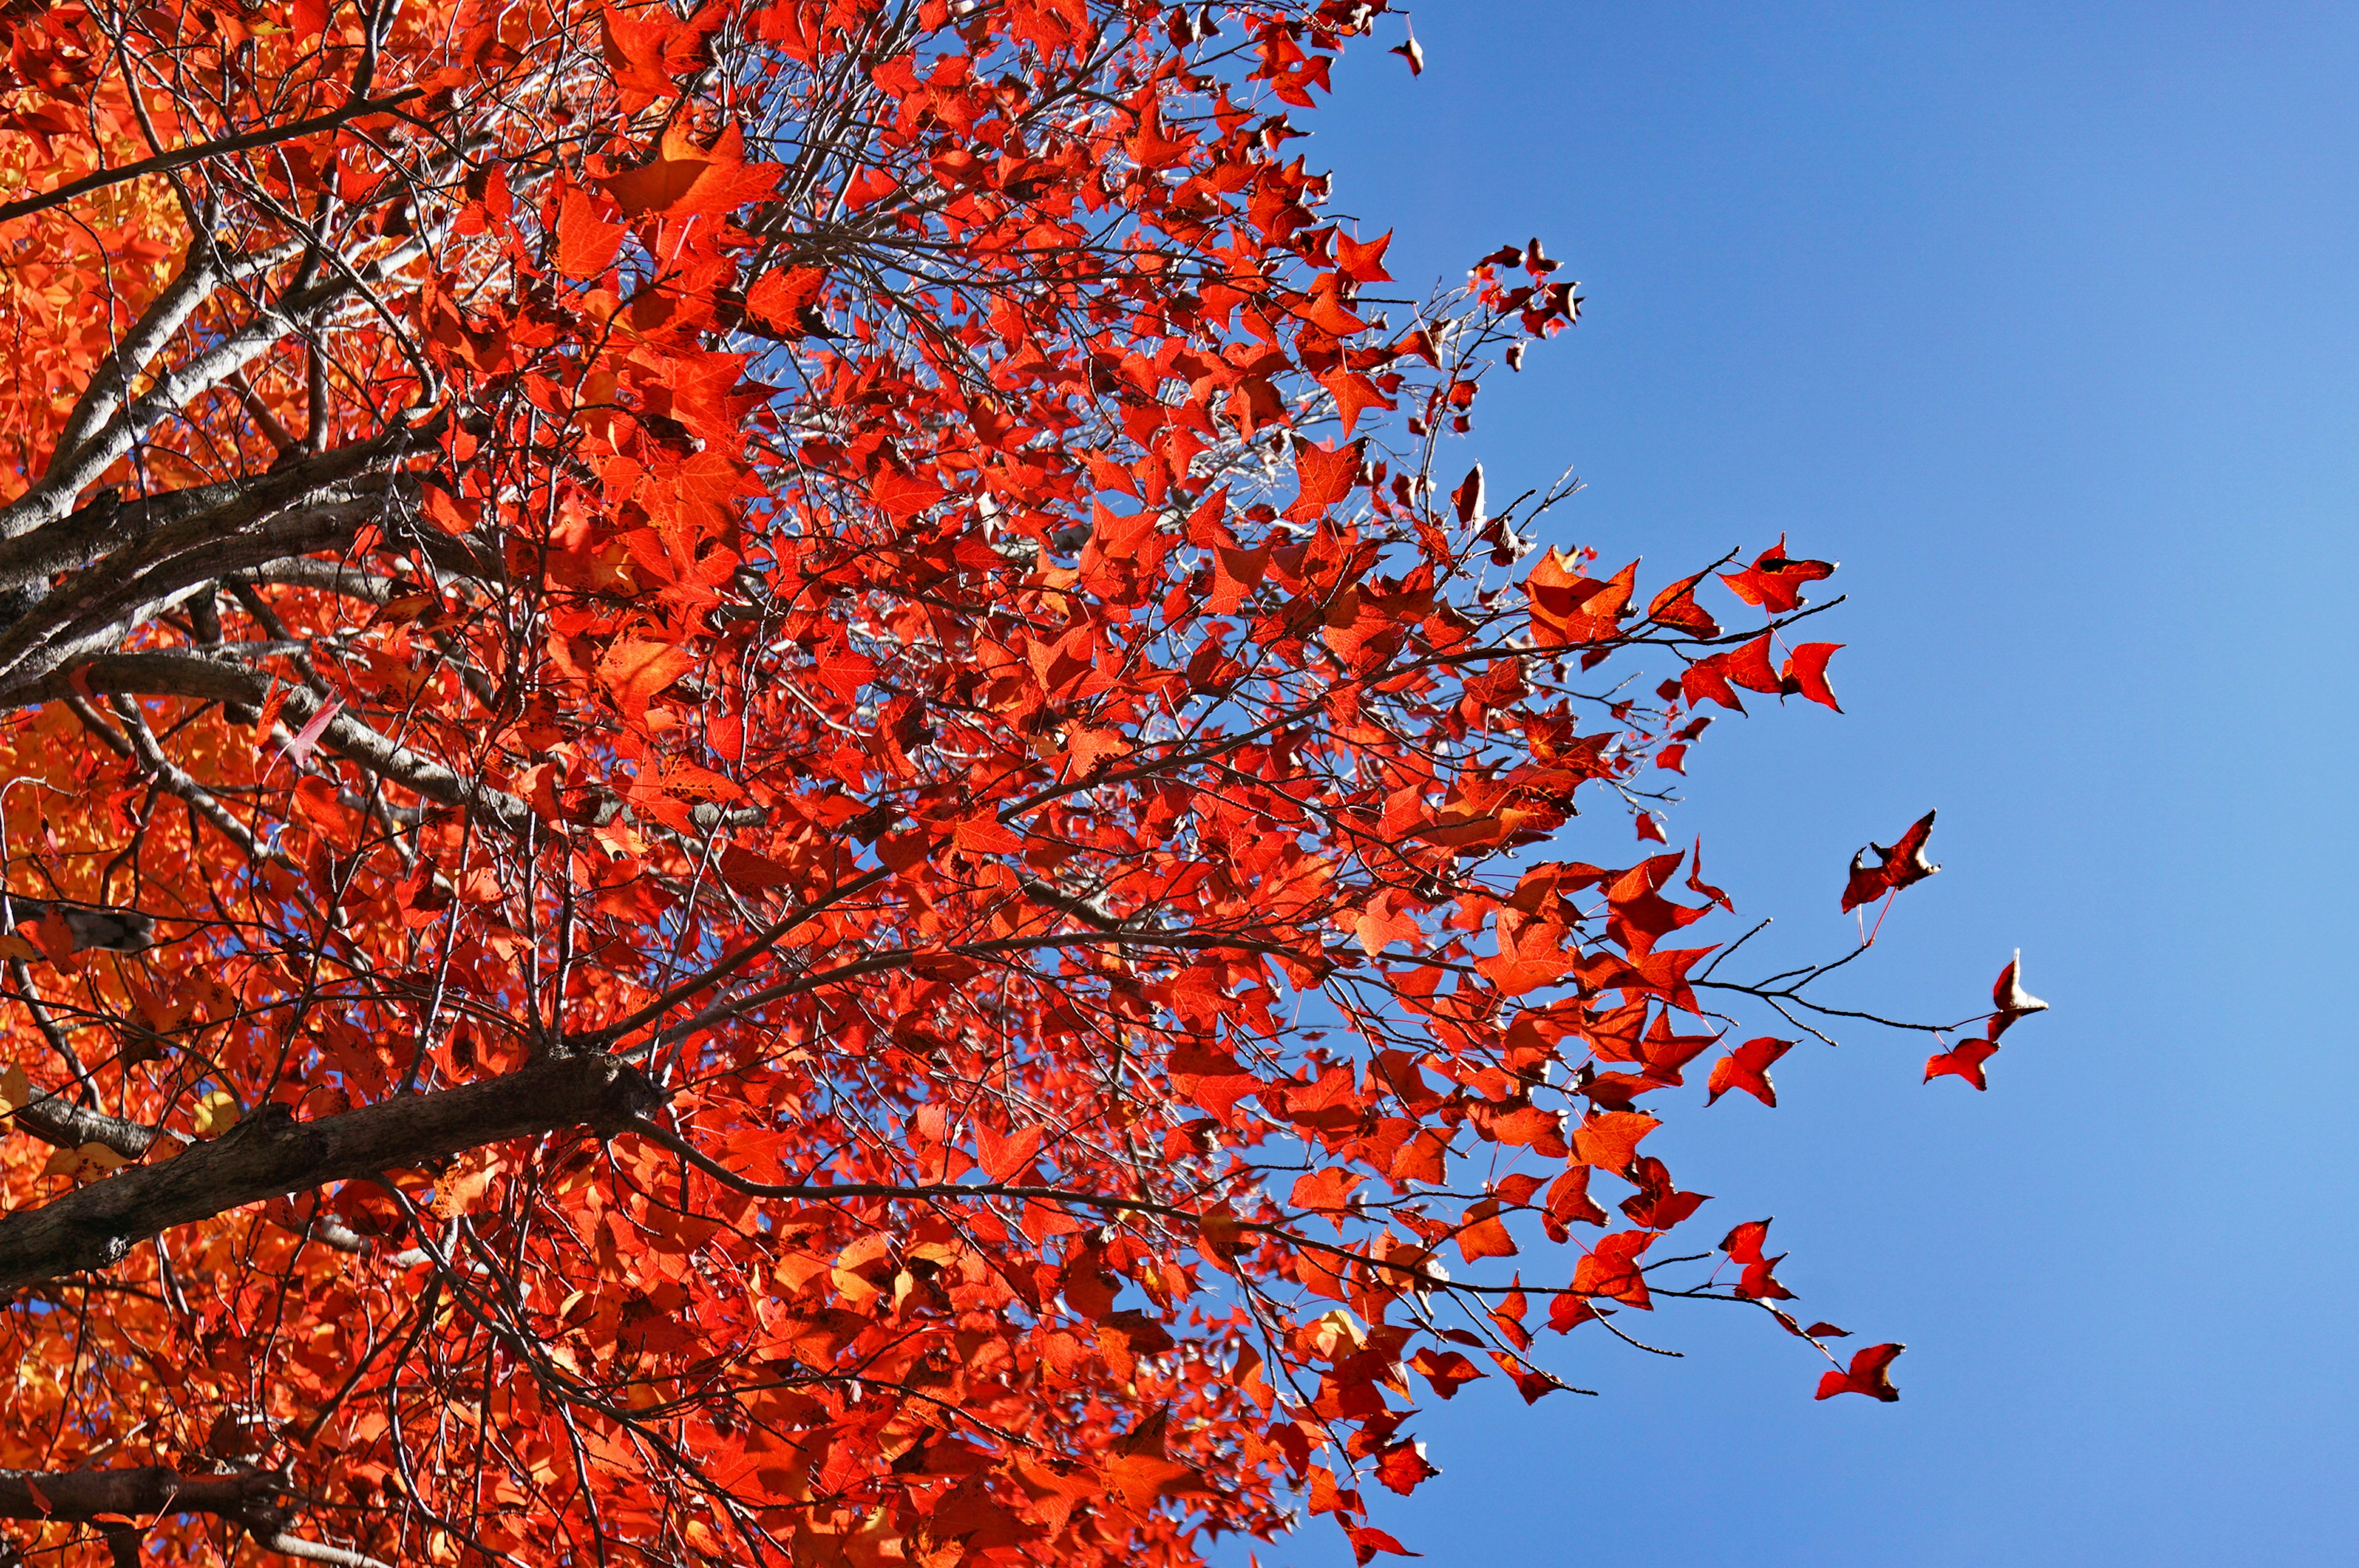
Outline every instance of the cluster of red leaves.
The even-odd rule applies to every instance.
[[[17,356],[0,392],[22,438],[0,535],[115,526],[0,633],[0,693],[27,710],[5,737],[11,888],[153,914],[157,946],[114,957],[29,925],[13,953],[12,1048],[31,1088],[83,1084],[165,1157],[270,1104],[321,1119],[595,1053],[643,1073],[664,1108],[631,1128],[509,1138],[185,1226],[88,1281],[18,1292],[0,1465],[153,1465],[276,1476],[353,1551],[399,1562],[1188,1563],[1212,1534],[1285,1530],[1290,1489],[1376,1554],[1364,1478],[1405,1494],[1435,1473],[1410,1433],[1417,1379],[1444,1400],[1493,1368],[1532,1401],[1564,1385],[1538,1363],[1526,1272],[1558,1335],[1676,1296],[1759,1303],[1799,1335],[1754,1225],[1723,1241],[1737,1284],[1650,1280],[1647,1249],[1704,1205],[1643,1144],[1743,993],[1679,934],[1730,902],[1686,852],[1613,867],[1538,856],[1584,802],[1622,808],[1658,841],[1644,767],[1673,767],[1737,688],[1825,703],[1830,643],[1781,642],[1827,565],[1771,550],[1719,580],[1763,624],[1732,634],[1699,603],[1710,569],[1649,595],[1584,552],[1527,554],[1515,506],[1492,515],[1477,471],[1437,506],[1436,443],[1467,428],[1485,362],[1570,326],[1580,301],[1536,242],[1485,257],[1463,292],[1375,310],[1386,243],[1321,217],[1326,185],[1285,146],[1340,48],[1382,5],[1079,0],[774,0],[704,6],[297,5],[294,19],[189,0],[111,38],[180,89],[161,121],[90,74],[111,41],[91,12],[13,18],[1,174],[38,186],[229,133],[230,105],[279,124],[406,88],[406,105],[100,191],[92,222],[22,222],[5,236]],[[12,1209],[111,1179],[101,1144],[52,1154],[21,1135],[1,1146]],[[179,400],[111,448],[108,376],[132,338]],[[161,590],[166,527],[225,498],[193,587]],[[1707,1086],[1775,1105],[1767,1036],[1720,1054]],[[1854,878],[1881,897],[1920,875],[1918,830]],[[180,1526],[187,1561],[225,1560],[252,1519]],[[1882,1346],[1821,1386],[1892,1398]],[[1679,664],[1651,707],[1623,693],[1649,658]],[[45,1520],[44,1549],[101,1552],[83,1521]],[[308,316],[256,303],[335,287]]]

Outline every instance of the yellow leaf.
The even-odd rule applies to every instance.
[[[0,958],[17,960],[28,960],[39,957],[38,949],[25,938],[13,932],[0,933]]]
[[[74,1150],[60,1149],[52,1153],[43,1168],[44,1176],[65,1175],[78,1182],[91,1180],[128,1163],[124,1156],[103,1144],[90,1141]]]
[[[0,1076],[0,1114],[11,1113],[29,1102],[32,1093],[27,1076],[22,1065],[11,1063]]]
[[[210,1137],[227,1130],[238,1119],[234,1098],[225,1091],[214,1090],[204,1095],[198,1103],[194,1116],[195,1130],[201,1137]]]

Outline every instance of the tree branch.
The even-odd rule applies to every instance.
[[[337,1565],[337,1568],[391,1568],[390,1564],[359,1552],[292,1536],[281,1530],[258,1527],[252,1530],[253,1539],[265,1550],[304,1560]]]
[[[381,99],[355,101],[336,111],[277,126],[265,127],[164,153],[127,165],[100,169],[52,190],[0,206],[0,223],[49,210],[93,190],[154,174],[163,173],[212,157],[227,156],[337,128],[353,119],[387,112],[424,94],[425,89],[412,86]]]
[[[513,1074],[431,1094],[400,1097],[320,1120],[297,1122],[284,1104],[267,1105],[220,1138],[194,1145],[163,1164],[128,1168],[41,1206],[0,1217],[0,1290],[117,1263],[138,1242],[170,1227],[204,1220],[245,1205],[420,1164],[474,1148],[587,1124],[604,1135],[629,1126],[665,1098],[647,1078],[613,1056],[577,1055],[549,1058]]]
[[[0,1470],[0,1518],[83,1522],[103,1512],[133,1517],[164,1514],[212,1513],[237,1518],[285,1490],[284,1479],[267,1472],[187,1477],[168,1465],[51,1472]]]
[[[91,693],[179,697],[258,708],[267,697],[267,683],[250,670],[192,651],[102,654],[74,667],[0,690],[0,706],[63,700],[79,694],[74,674]],[[440,805],[479,807],[506,832],[520,835],[531,818],[531,808],[512,794],[466,780],[447,765],[398,742],[341,709],[331,719],[321,740],[330,750]],[[290,723],[300,725],[317,715],[321,700],[310,689],[297,685],[287,693],[283,710]]]

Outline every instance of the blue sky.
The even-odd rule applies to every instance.
[[[2359,552],[2359,10],[2321,5],[1631,5],[1443,0],[1416,13],[1429,70],[1413,83],[1384,36],[1344,65],[1308,152],[1340,173],[1336,207],[1397,233],[1391,270],[1421,281],[1538,232],[1585,286],[1585,321],[1487,390],[1472,441],[1500,496],[1575,463],[1591,488],[1556,516],[1552,540],[1647,557],[1649,579],[1788,532],[1798,552],[1841,559],[1837,717],[1799,702],[1719,723],[1697,750],[1671,838],[1704,835],[1710,869],[1747,914],[1780,915],[1773,954],[1836,951],[1850,929],[1834,906],[1849,852],[1938,805],[1940,877],[1906,895],[1847,996],[1926,1016],[1963,1016],[2016,946],[2051,1011],[2010,1033],[1987,1094],[1919,1080],[1924,1046],[1864,1033],[1779,1064],[1780,1108],[1684,1106],[1654,1141],[1687,1187],[1719,1195],[1694,1226],[1772,1215],[1801,1308],[1875,1339],[1905,1339],[1899,1405],[1813,1400],[1810,1352],[1748,1315],[1695,1307],[1648,1325],[1687,1358],[1660,1361],[1577,1333],[1552,1363],[1603,1397],[1555,1396],[1527,1412],[1497,1379],[1419,1419],[1443,1476],[1375,1518],[1435,1563],[2267,1565],[2346,1561],[2359,1530],[2353,1314],[2359,1073],[2353,1020],[2354,642],[2349,590]],[[1321,1568],[1351,1561],[1324,1522],[1261,1560]]]

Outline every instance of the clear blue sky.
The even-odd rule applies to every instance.
[[[2354,515],[2359,477],[2359,8],[2317,5],[1618,5],[1432,0],[1415,14],[1430,66],[1414,83],[1383,36],[1343,68],[1308,151],[1340,173],[1337,206],[1398,233],[1392,271],[1426,279],[1537,232],[1586,286],[1585,321],[1486,392],[1471,450],[1507,492],[1574,462],[1592,488],[1559,515],[1555,536],[1666,570],[1777,537],[1843,563],[1834,679],[1849,718],[1795,704],[1719,724],[1695,753],[1673,840],[1701,831],[1713,873],[1798,954],[1843,942],[1834,900],[1850,850],[1938,805],[1940,877],[1906,895],[1851,996],[1930,1016],[1962,1016],[2017,945],[2051,1011],[2011,1033],[1986,1093],[1919,1082],[1923,1045],[1862,1035],[1778,1065],[1782,1106],[1684,1107],[1656,1141],[1686,1186],[1718,1195],[1695,1227],[1772,1214],[1804,1312],[1912,1346],[1896,1368],[1903,1402],[1812,1401],[1810,1352],[1747,1315],[1694,1307],[1648,1325],[1689,1357],[1662,1362],[1577,1333],[1554,1361],[1604,1397],[1555,1396],[1528,1412],[1496,1379],[1419,1419],[1444,1476],[1375,1517],[1434,1563],[2300,1565],[2359,1560],[2354,1005]],[[1262,1561],[1321,1568],[1351,1561],[1325,1521]]]

